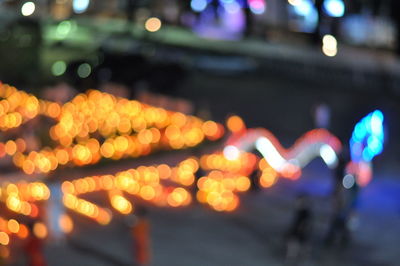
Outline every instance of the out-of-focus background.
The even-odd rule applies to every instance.
[[[400,2],[394,0],[33,0],[0,0],[0,81],[44,99],[65,103],[81,92],[94,89],[223,124],[230,115],[240,115],[248,128],[266,128],[274,134],[284,147],[289,148],[307,131],[322,127],[327,129],[347,147],[355,126],[364,116],[378,109],[384,114],[385,139],[382,153],[373,160],[373,180],[359,191],[355,215],[346,220],[345,241],[328,245],[325,241],[331,227],[335,204],[332,199],[335,171],[328,169],[319,158],[303,169],[301,178],[296,180],[279,180],[272,188],[240,194],[240,206],[233,212],[217,212],[193,200],[191,206],[176,209],[145,206],[147,235],[139,233],[139,239],[147,243],[149,258],[143,265],[360,265],[399,265],[400,205],[399,153],[400,115]],[[107,226],[103,227],[76,214],[71,214],[75,229],[67,235],[49,236],[27,247],[22,240],[2,246],[1,254],[6,265],[27,265],[30,254],[40,253],[49,265],[141,265],[135,231],[126,217],[118,216]],[[99,163],[95,166],[71,168],[56,173],[56,181],[45,178],[54,199],[60,181],[92,175],[111,174],[134,167],[165,163],[172,166],[185,158],[213,152],[224,147],[221,141],[179,151],[163,152],[133,159]],[[312,220],[304,238],[293,244],[287,235],[298,219]],[[0,181],[6,184],[16,179],[31,180],[2,159]],[[41,134],[39,124],[34,124],[23,133]],[[1,205],[1,217],[14,217]],[[56,212],[55,203],[51,200],[46,212]],[[99,193],[94,193],[92,201],[105,202]],[[0,137],[5,142],[10,135]]]

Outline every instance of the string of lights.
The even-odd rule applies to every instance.
[[[113,174],[87,177],[63,181],[61,185],[62,204],[67,210],[89,218],[101,225],[108,225],[113,218],[111,209],[124,216],[135,212],[135,205],[130,198],[158,206],[175,208],[187,206],[195,199],[217,211],[234,211],[240,204],[238,193],[244,193],[252,187],[255,171],[259,173],[255,181],[264,189],[274,185],[280,177],[296,180],[301,176],[301,169],[316,157],[321,157],[328,167],[335,168],[343,145],[336,137],[324,129],[311,130],[305,134],[289,149],[283,148],[276,137],[266,129],[247,129],[242,119],[236,115],[227,119],[227,128],[230,133],[222,150],[196,157],[184,159],[174,167],[164,164],[133,168]],[[11,156],[14,164],[27,174],[51,172],[63,165],[78,166],[97,163],[102,159],[118,160],[127,157],[139,157],[161,149],[182,149],[197,146],[206,139],[214,141],[223,137],[225,130],[223,126],[213,121],[204,121],[196,117],[166,110],[94,90],[78,95],[71,101],[64,104],[43,101],[7,85],[1,85],[0,94],[0,106],[8,106],[3,115],[18,113],[22,116],[18,127],[41,114],[49,118],[54,123],[47,128],[54,147],[45,147],[37,151],[27,151],[27,143],[22,137],[0,143],[0,156]],[[42,182],[4,182],[0,187],[0,202],[15,216],[9,220],[0,218],[0,244],[7,246],[12,236],[23,238],[31,233],[28,227],[14,219],[34,220],[33,233],[42,239],[48,236],[48,228],[42,221],[43,204],[51,198],[51,191],[47,183],[47,178]],[[354,160],[348,165],[367,163],[371,174],[370,161],[381,152],[384,139],[383,124],[383,114],[376,110],[357,124],[350,143]],[[59,226],[64,233],[70,233],[74,227],[73,220],[66,212],[57,217]],[[101,193],[108,201],[108,206],[101,206],[82,197],[91,193]],[[374,153],[366,159],[367,152]],[[379,140],[380,147],[375,140]],[[15,99],[24,99],[19,102]]]

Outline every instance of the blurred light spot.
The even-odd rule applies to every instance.
[[[43,223],[39,222],[38,222],[36,223],[35,223],[33,228],[33,232],[37,237],[42,239],[46,238],[48,233],[47,228]]]
[[[64,214],[60,216],[59,221],[59,226],[63,233],[67,234],[71,232],[72,232],[73,228],[73,222],[71,218],[68,215]]]
[[[160,19],[155,17],[150,17],[152,18],[147,19],[145,23],[145,27],[147,31],[151,32],[155,32],[159,30],[161,28],[162,24]]]
[[[90,3],[90,0],[74,0],[73,3],[73,8],[74,12],[78,14],[82,13],[86,11]]]
[[[345,11],[345,6],[343,1],[341,0],[325,0],[323,5],[324,7],[325,12],[330,16],[333,17],[341,17],[344,15]]]
[[[238,148],[232,145],[228,145],[230,146],[226,146],[223,151],[224,156],[229,160],[235,160],[239,158],[240,152]]]
[[[368,162],[372,160],[376,155],[380,154],[383,150],[383,145],[385,137],[383,127],[384,118],[383,113],[379,110],[377,110],[364,117],[361,121],[357,123],[355,127],[350,141],[351,155],[353,161],[358,162],[361,160]]]
[[[21,12],[23,16],[29,16],[33,14],[35,10],[35,4],[32,2],[27,2],[23,4],[21,8]]]
[[[245,126],[243,120],[238,116],[232,116],[228,118],[227,122],[227,126],[230,131],[236,133],[245,129]]]
[[[191,0],[191,3],[190,4],[193,11],[197,12],[201,12],[205,10],[207,6],[208,5],[207,0]]]
[[[303,0],[288,0],[288,3],[293,6],[299,5],[302,1]]]
[[[275,147],[271,142],[271,141],[264,137],[260,137],[256,142],[256,146],[257,150],[261,153],[269,165],[275,169],[276,171],[280,171],[283,167],[285,165],[286,161],[279,153]]]
[[[265,0],[248,0],[249,2],[249,7],[252,13],[253,12],[255,14],[263,14],[266,10],[266,4]]]
[[[231,14],[235,14],[239,12],[241,8],[239,4],[235,1],[231,1],[224,3],[224,7],[227,12]]]
[[[348,189],[352,188],[353,187],[355,183],[355,179],[353,175],[347,174],[343,179],[342,183],[345,188]]]
[[[56,33],[59,38],[65,38],[70,32],[72,28],[72,24],[71,21],[67,20],[60,22],[58,26],[57,27]]]
[[[18,222],[16,220],[12,219],[8,221],[8,228],[10,232],[14,233],[18,233],[20,228],[20,226]]]
[[[6,246],[4,245],[8,245],[9,243],[9,236],[4,232],[0,232],[0,244]]]
[[[337,157],[335,151],[329,145],[325,144],[320,149],[320,154],[325,163],[330,167],[334,167],[336,165],[337,161]]]
[[[27,237],[28,237],[29,233],[29,232],[28,228],[24,225],[21,224],[18,232],[18,236],[23,239]]]
[[[80,78],[86,78],[90,75],[92,70],[90,65],[88,63],[85,63],[81,64],[78,68],[77,73]]]
[[[65,62],[63,61],[57,61],[52,65],[51,70],[53,75],[56,76],[60,76],[64,74],[66,70],[67,66]]]
[[[335,37],[331,35],[325,35],[323,38],[323,45],[322,50],[325,55],[330,57],[334,57],[337,53],[337,41]]]
[[[313,11],[313,5],[311,1],[307,0],[300,0],[302,1],[298,1],[298,2],[295,6],[294,4],[294,9],[297,14],[301,16],[307,17],[311,15]]]

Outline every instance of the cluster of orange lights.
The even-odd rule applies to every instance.
[[[264,158],[260,160],[258,165],[261,172],[261,174],[259,178],[259,183],[262,187],[267,188],[272,187],[277,182],[278,178],[279,177],[277,172],[268,164]]]
[[[11,212],[34,219],[39,217],[39,207],[36,203],[48,200],[50,196],[50,190],[44,183],[38,182],[29,183],[22,181],[15,184],[11,183],[3,184],[0,188],[0,199]],[[28,227],[14,219],[7,220],[0,217],[0,246],[2,246],[0,252],[0,257],[8,257],[9,251],[5,246],[9,244],[11,235],[24,240],[30,233]],[[47,235],[47,227],[42,223],[38,222],[33,225],[33,234],[40,238],[45,238]]]
[[[29,234],[29,231],[26,225],[20,223],[14,219],[7,220],[0,217],[0,244],[3,245],[8,245],[9,241],[9,237],[10,235],[14,235],[22,239],[26,238]]]
[[[81,199],[72,194],[65,194],[63,198],[63,202],[65,207],[85,216],[91,218],[99,223],[99,224],[106,225],[110,222],[111,218],[111,213],[106,209],[99,207],[95,204],[83,199]]]
[[[72,101],[61,106],[57,104],[36,99],[38,111],[33,115],[42,114],[57,120],[56,124],[50,128],[49,133],[52,140],[59,144],[54,148],[47,147],[39,151],[31,151],[25,154],[27,143],[22,139],[10,140],[5,143],[0,143],[0,156],[8,155],[13,156],[13,163],[27,174],[40,173],[47,173],[56,169],[60,166],[70,164],[78,166],[97,163],[101,158],[110,158],[116,160],[126,157],[137,157],[149,154],[154,150],[170,148],[175,149],[181,149],[195,146],[201,143],[204,139],[215,140],[222,137],[224,130],[222,126],[212,121],[203,121],[198,118],[177,112],[170,112],[163,109],[146,105],[134,100],[129,100],[93,90],[83,94],[77,95]],[[9,86],[3,85],[6,95],[11,94],[28,95]]]
[[[0,197],[1,201],[5,203],[8,209],[16,213],[32,217],[34,218],[38,216],[39,211],[38,206],[33,202],[40,201],[44,201],[48,200],[50,196],[50,192],[48,188],[45,184],[39,182],[31,183],[22,182],[15,184],[11,183],[3,185],[0,189]]]
[[[62,105],[58,103],[43,100],[11,86],[0,84],[0,130],[18,129],[25,123],[41,115],[49,118],[55,122],[49,129],[49,137],[55,143],[54,147],[46,147],[39,150],[30,150],[28,140],[22,138],[10,139],[0,143],[0,157],[11,156],[13,164],[29,175],[36,173],[48,173],[63,165],[73,165],[78,166],[98,163],[103,157],[116,160],[127,157],[139,157],[161,149],[181,149],[196,146],[206,139],[217,140],[225,134],[223,126],[212,121],[203,121],[199,118],[146,105],[134,100],[128,100],[94,90],[76,96],[72,101]],[[164,164],[148,167],[141,167],[111,175],[88,177],[62,183],[64,207],[91,218],[101,224],[108,224],[112,218],[112,212],[80,197],[80,195],[97,191],[107,192],[111,207],[123,215],[134,212],[134,206],[125,195],[135,196],[160,206],[179,207],[189,205],[193,198],[185,187],[195,184],[195,174],[199,167],[198,161],[192,157],[183,161],[176,168]],[[3,185],[0,190],[0,199],[9,210],[20,215],[36,218],[40,215],[38,202],[47,200],[50,196],[50,191],[44,183],[37,182],[33,183],[20,182],[15,184],[9,183]],[[62,215],[59,220],[59,227],[65,234],[73,230],[73,223],[69,215]],[[47,235],[47,227],[42,223],[36,223],[32,231],[37,236],[43,238]],[[0,235],[1,243],[8,244],[8,235],[16,229],[1,227],[5,236]],[[25,226],[21,225],[22,235],[27,230]],[[24,132],[22,131],[12,132],[12,135]],[[10,226],[14,224],[13,219]]]
[[[145,146],[143,150],[149,149],[148,145],[153,146],[157,144],[161,146],[168,146],[172,148],[177,149],[196,146],[206,137],[211,139],[221,137],[223,133],[223,128],[219,125],[211,121],[205,122],[193,116],[188,116],[178,112],[169,112],[164,109],[143,104],[137,101],[114,97],[113,95],[93,90],[85,94],[81,94],[77,96],[70,102],[63,106],[57,124],[51,128],[50,133],[51,138],[64,146],[70,146],[73,141],[83,143],[96,133],[101,135],[105,140],[102,146],[103,156],[110,158],[114,156],[118,159],[123,156],[132,154],[138,156],[137,152],[138,146]],[[117,136],[134,136],[134,139],[114,137]],[[130,139],[132,143],[128,143]]]
[[[16,88],[0,82],[0,98],[3,98],[0,101],[0,130],[5,131],[11,129],[20,127],[24,123],[40,115],[44,115],[53,119],[57,118],[60,114],[61,106],[57,103],[39,99],[33,95],[27,93]]]
[[[203,155],[200,160],[200,164],[202,169],[207,170],[219,170],[227,172],[240,173],[246,175],[248,175],[252,173],[255,167],[257,160],[256,154],[248,153],[242,153],[235,159],[230,160],[225,157],[223,153],[216,152],[212,154],[207,155]]]
[[[8,220],[0,217],[0,258],[7,258],[10,253],[8,246],[10,242],[12,237],[15,237],[21,239],[25,239],[32,233],[37,237],[43,239],[48,236],[48,230],[45,224],[41,222],[34,223],[32,229],[31,233],[27,226],[21,223],[14,219],[10,219]]]
[[[125,197],[124,193],[153,203],[159,206],[181,207],[189,205],[192,199],[190,193],[184,187],[165,186],[160,182],[163,180],[168,181],[185,186],[189,186],[193,184],[195,180],[195,173],[199,167],[197,161],[192,157],[181,162],[175,167],[170,167],[165,164],[147,167],[141,166],[136,169],[131,169],[117,173],[116,175],[110,175],[87,177],[63,182],[62,186],[62,190],[64,194],[63,202],[66,207],[83,215],[89,217],[102,224],[108,224],[112,217],[111,213],[105,208],[101,208],[95,204],[78,197],[80,195],[98,191],[106,191],[111,205],[115,210],[122,214],[130,214],[134,209],[133,204]]]
[[[46,147],[38,151],[29,151],[26,140],[19,138],[0,143],[0,157],[11,156],[13,163],[27,174],[48,173],[63,165],[78,166],[98,163],[102,158],[117,160],[128,157],[138,157],[163,149],[182,149],[197,146],[206,139],[213,141],[221,138],[224,134],[224,126],[212,121],[203,121],[196,117],[162,109],[94,90],[76,96],[72,101],[62,105],[57,103],[40,100],[33,96],[7,85],[0,84],[0,126],[0,131],[16,128],[39,115],[47,116],[55,122],[49,129],[49,136],[56,145],[52,148]],[[193,201],[190,186],[196,186],[198,190],[195,196],[199,202],[209,205],[213,209],[219,211],[234,211],[239,205],[238,193],[249,191],[252,182],[249,177],[257,168],[261,173],[259,180],[261,187],[268,188],[275,184],[279,176],[296,178],[301,169],[288,169],[289,173],[275,171],[266,161],[252,153],[233,150],[232,158],[221,152],[185,159],[174,167],[164,164],[146,167],[142,166],[117,173],[113,175],[91,176],[63,182],[61,186],[63,194],[62,202],[67,209],[91,219],[102,225],[108,225],[113,217],[112,209],[124,216],[134,212],[135,206],[131,201],[131,197],[160,206],[173,207],[182,207],[188,205]],[[11,212],[37,219],[39,215],[38,202],[49,200],[50,190],[44,183],[38,182],[31,183],[20,182],[3,184],[0,188],[0,199]],[[9,244],[11,234],[24,239],[30,233],[27,227],[13,219],[7,220],[0,218],[0,247]],[[227,121],[227,128],[233,133],[232,137],[237,139],[246,134],[246,128],[242,118],[233,115]],[[100,206],[83,198],[86,193],[101,192],[106,193],[110,208]],[[64,214],[59,217],[59,228],[65,233],[72,232],[74,225],[70,216]],[[38,221],[33,228],[33,233],[40,238],[45,238],[48,234],[46,225]],[[196,181],[196,174],[200,168],[208,172]],[[6,251],[0,249],[0,256]]]
[[[20,91],[11,86],[0,84],[0,97],[3,98],[0,102],[0,129],[4,131],[10,129],[19,127],[24,121],[34,118],[38,114],[39,110],[39,100],[34,96],[27,94],[26,92]]]
[[[249,190],[251,184],[250,179],[246,176],[223,172],[217,170],[213,170],[206,176],[200,178],[197,184],[199,190],[198,191],[196,196],[199,202],[208,204],[214,209],[218,211],[232,211],[236,209],[239,203],[239,199],[235,192],[244,192]]]

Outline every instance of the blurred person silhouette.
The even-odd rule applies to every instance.
[[[312,34],[312,40],[315,45],[320,45],[322,40],[322,34],[321,29],[325,18],[323,12],[323,4],[324,0],[315,0],[314,2],[315,8],[317,11],[318,17],[317,24],[313,33]]]
[[[9,251],[7,246],[4,246],[0,244],[0,266],[7,265],[11,264],[6,260],[9,259]]]
[[[133,22],[134,22],[134,18],[135,12],[137,8],[137,0],[127,0],[126,3],[126,15],[127,21],[128,23]]]
[[[346,161],[345,156],[342,151],[342,153],[338,155],[338,162],[336,167],[334,170],[334,186],[332,196],[334,198],[340,197],[340,192],[343,188],[343,179],[346,174],[346,170],[347,160]]]
[[[331,219],[331,222],[329,227],[328,232],[325,238],[325,245],[330,246],[337,243],[341,246],[347,245],[349,238],[349,232],[347,224],[348,220],[348,213],[344,207],[344,203],[343,199],[339,197],[335,199],[335,209]]]
[[[33,220],[28,225],[28,226],[30,233],[27,238],[24,246],[24,250],[26,255],[27,261],[27,265],[30,266],[45,266],[47,265],[46,260],[44,254],[44,244],[42,239],[38,238],[35,234],[33,229],[34,225],[34,224]]]
[[[296,207],[294,217],[291,225],[289,229],[287,234],[286,249],[286,263],[290,264],[294,264],[302,258],[306,257],[309,247],[309,243],[311,234],[312,226],[312,212],[308,196],[305,194],[301,194],[297,196],[296,203]]]
[[[396,28],[396,52],[399,56],[400,54],[400,11],[400,1],[398,0],[391,0],[390,4],[391,16]]]
[[[338,244],[339,246],[344,247],[350,243],[351,237],[350,231],[352,223],[356,218],[356,213],[358,205],[359,187],[356,181],[356,177],[354,175],[346,174],[342,179],[340,186],[340,188],[335,191],[334,202],[334,212],[332,216],[331,222],[325,239],[325,243],[328,247],[334,244]]]
[[[220,6],[219,0],[211,0],[211,5],[214,16],[215,22],[217,24],[221,23],[220,22],[219,10]]]
[[[328,104],[327,104],[323,102],[320,102],[316,104],[313,109],[314,123],[316,128],[324,128],[328,129],[330,126],[331,114],[331,110]]]
[[[250,8],[249,0],[245,0],[244,3],[244,7],[245,21],[246,23],[244,33],[244,37],[251,37],[253,32],[254,20],[253,15]]]
[[[150,241],[150,222],[148,218],[148,211],[145,207],[141,206],[137,206],[136,209],[135,214],[131,216],[129,221],[130,231],[133,241],[134,261],[139,265],[150,265],[151,260]]]

